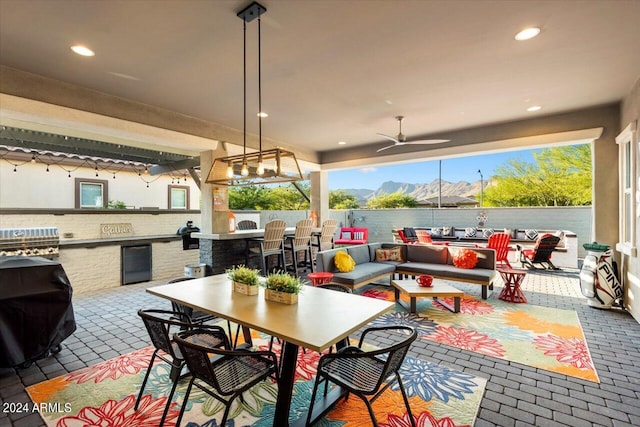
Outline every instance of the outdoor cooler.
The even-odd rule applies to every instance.
[[[72,287],[63,268],[59,262],[39,257],[13,256],[0,256],[0,368],[15,367],[26,367],[36,360],[45,358],[59,351],[61,343],[75,331],[76,325],[72,305]]]

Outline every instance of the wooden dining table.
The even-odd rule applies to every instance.
[[[233,292],[231,281],[223,274],[183,282],[151,287],[146,290],[151,294],[165,298],[217,316],[243,326],[245,330],[245,339],[250,341],[249,329],[254,329],[279,338],[284,341],[281,357],[281,369],[273,425],[275,427],[304,425],[307,414],[303,414],[296,420],[289,421],[289,413],[293,390],[298,352],[300,347],[319,352],[326,350],[379,316],[393,309],[394,303],[367,297],[308,286],[300,293],[297,304],[290,305],[265,300],[262,288],[258,295],[250,296]],[[321,417],[340,396],[340,390],[336,389],[314,409],[313,419]]]

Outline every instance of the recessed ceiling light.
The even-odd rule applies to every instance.
[[[532,112],[538,111],[542,109],[542,107],[537,105],[535,105],[528,108],[527,107],[527,111]]]
[[[269,114],[265,112],[259,112],[258,111],[257,116],[260,117],[264,118],[269,116]]]
[[[83,56],[95,56],[95,53],[90,49],[85,46],[79,45],[73,45],[75,46],[71,46],[71,50],[77,54]]]
[[[345,145],[348,143],[345,141],[340,141],[339,140],[338,145]]]
[[[541,30],[537,27],[531,27],[524,29],[516,34],[515,37],[516,40],[521,41],[527,40],[531,39],[535,37],[539,34]]]

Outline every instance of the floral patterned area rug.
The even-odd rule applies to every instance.
[[[402,323],[416,327],[419,332],[419,338],[542,369],[595,382],[599,381],[584,335],[579,319],[575,311],[542,307],[529,304],[516,304],[491,298],[486,300],[478,299],[466,294],[461,299],[461,308],[459,313],[453,313],[429,298],[417,298],[417,315],[410,314],[397,303],[396,312],[379,318],[373,323]],[[394,290],[388,286],[370,285],[359,291],[361,295],[392,301],[394,300]],[[453,298],[441,298],[446,303],[453,307]],[[401,293],[401,298],[409,299]]]
[[[158,426],[171,386],[168,364],[160,361],[154,364],[138,410],[134,412],[134,405],[154,347],[148,347],[93,366],[28,387],[27,391],[34,403],[45,410],[39,411],[48,426],[70,427],[75,426]],[[486,384],[486,379],[411,357],[406,357],[401,374],[417,426],[473,426]],[[244,394],[244,403],[236,398],[226,427],[255,426],[272,426],[278,385],[266,380]],[[207,394],[194,387],[190,395],[181,425],[189,427],[217,427],[225,407]],[[317,352],[307,351],[299,355],[291,413],[292,421],[308,409],[317,365],[320,356]],[[392,386],[372,405],[380,426],[391,427],[411,427],[399,388]],[[353,396],[346,401],[341,400],[327,416],[315,425],[324,427],[341,426],[370,426],[371,422],[364,403]],[[175,426],[188,381],[186,377],[179,384],[164,426]],[[254,344],[261,349],[268,348],[268,341],[255,332]],[[279,354],[280,348],[276,343],[273,350]]]

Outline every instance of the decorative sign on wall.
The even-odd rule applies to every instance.
[[[133,235],[133,229],[131,223],[112,223],[110,224],[100,224],[100,232],[101,238],[122,237],[129,237]]]
[[[228,187],[216,186],[213,189],[213,210],[228,210]]]

